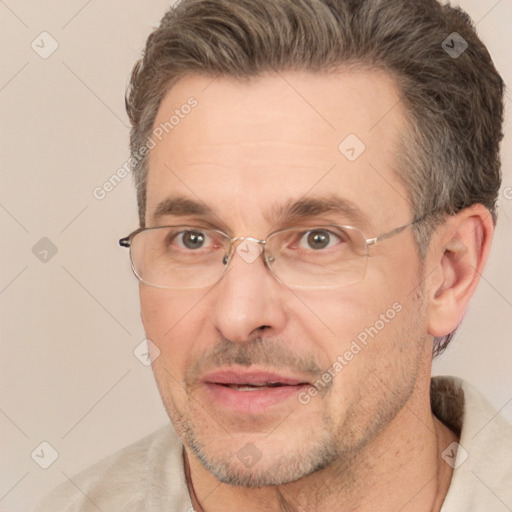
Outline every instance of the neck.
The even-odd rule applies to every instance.
[[[369,443],[350,457],[297,481],[279,486],[265,487],[253,489],[231,486],[221,483],[192,455],[185,455],[190,492],[194,508],[197,512],[233,512],[241,510],[287,512],[306,510],[314,512],[325,512],[335,510],[350,512],[368,512],[376,510],[410,512],[439,512],[449,487],[453,469],[441,458],[441,454],[450,443],[458,440],[457,436],[434,416],[430,409],[430,400],[427,392],[420,400],[410,401],[386,428]]]

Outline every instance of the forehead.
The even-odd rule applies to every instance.
[[[344,71],[328,74],[317,74],[301,72],[274,73],[242,81],[224,77],[187,76],[176,83],[168,92],[161,104],[154,123],[153,139],[156,144],[150,153],[147,189],[147,223],[161,202],[176,194],[203,202],[226,218],[257,222],[265,218],[266,209],[308,196],[315,197],[338,195],[374,215],[390,216],[389,205],[393,204],[396,211],[408,209],[407,194],[395,174],[397,141],[406,124],[397,87],[388,74],[375,70]]]

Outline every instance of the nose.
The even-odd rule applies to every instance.
[[[237,245],[225,274],[213,291],[213,320],[217,329],[222,336],[232,341],[242,342],[254,337],[255,333],[264,329],[275,335],[283,329],[286,322],[285,300],[286,288],[272,276],[263,259],[261,245],[249,239],[244,239]]]

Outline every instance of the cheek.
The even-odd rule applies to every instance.
[[[147,338],[151,340],[159,349],[162,362],[168,367],[179,368],[184,366],[186,360],[190,358],[190,353],[197,349],[195,341],[201,339],[201,332],[206,325],[204,306],[201,302],[201,295],[196,291],[191,292],[162,290],[141,285],[139,291],[141,310],[141,316]]]
[[[317,402],[317,406],[324,410],[328,410],[334,422],[340,424],[353,418],[359,418],[362,425],[369,425],[374,417],[385,411],[384,404],[390,403],[395,393],[401,397],[406,397],[409,392],[418,372],[418,362],[422,352],[422,316],[419,311],[420,305],[414,297],[409,296],[406,301],[401,294],[391,293],[382,293],[378,296],[364,293],[360,290],[338,300],[337,308],[326,302],[321,310],[324,319],[335,333],[328,342],[324,340],[329,362],[325,369],[324,377],[332,384],[326,400]]]
[[[355,288],[347,287],[335,292],[318,291],[296,294],[300,302],[296,310],[295,318],[299,320],[305,332],[310,332],[311,336],[327,348],[332,357],[339,355],[341,351],[346,350],[351,340],[356,339],[360,333],[364,333],[366,328],[371,326],[378,322],[378,327],[381,327],[380,315],[383,314],[392,319],[396,316],[396,308],[400,309],[400,305],[393,306],[397,300],[397,295],[382,290],[378,293],[373,289],[365,291],[359,283]]]
[[[160,342],[165,336],[165,334],[173,324],[173,318],[176,311],[175,306],[175,302],[167,292],[155,289],[141,284],[139,292],[141,311],[141,316],[146,334],[153,342]]]
[[[369,369],[374,370],[389,363],[390,359],[395,357],[405,349],[404,344],[414,343],[404,331],[409,332],[414,329],[416,336],[421,328],[419,305],[415,292],[410,294],[412,287],[401,280],[381,275],[379,281],[376,276],[371,280],[358,284],[353,287],[346,287],[335,292],[317,291],[297,294],[300,304],[301,313],[297,308],[295,317],[301,323],[297,331],[309,334],[309,340],[315,343],[314,350],[321,354],[321,359],[333,373],[340,377],[337,382],[356,379]],[[311,345],[307,349],[311,350]]]

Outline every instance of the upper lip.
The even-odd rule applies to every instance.
[[[266,385],[271,384],[296,385],[309,384],[305,379],[283,375],[276,372],[252,369],[254,370],[228,368],[216,370],[205,375],[202,380],[207,383],[230,385]]]

